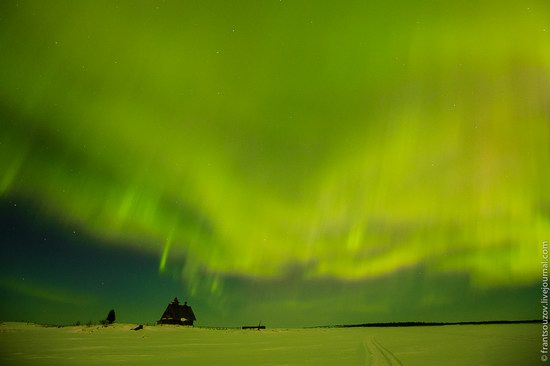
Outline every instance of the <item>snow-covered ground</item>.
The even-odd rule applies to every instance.
[[[539,324],[489,325],[466,325],[398,328],[335,328],[250,330],[230,329],[212,329],[169,326],[145,326],[144,330],[134,331],[130,330],[136,325],[118,324],[108,327],[88,326],[55,328],[22,323],[0,323],[0,365],[203,365],[449,365],[535,365],[540,363],[541,328]]]

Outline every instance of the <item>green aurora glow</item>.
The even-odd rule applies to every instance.
[[[89,1],[3,1],[0,7],[0,143],[0,199],[25,199],[42,216],[76,227],[101,245],[121,246],[157,258],[159,276],[176,276],[191,299],[211,296],[222,305],[238,293],[254,293],[264,282],[277,289],[277,299],[259,296],[263,312],[270,314],[283,307],[318,313],[302,291],[306,286],[355,314],[390,311],[383,294],[370,302],[361,297],[345,300],[360,283],[374,288],[418,287],[423,280],[411,279],[418,269],[425,273],[427,286],[441,286],[456,275],[463,288],[488,293],[505,289],[512,297],[540,281],[540,244],[550,234],[550,7],[547,1],[470,1],[453,4],[430,1],[353,1],[342,4],[326,1]],[[453,304],[458,296],[426,289],[418,300],[424,315],[432,304]]]

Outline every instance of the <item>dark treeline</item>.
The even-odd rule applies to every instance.
[[[359,327],[401,327],[424,326],[433,326],[456,325],[477,325],[500,324],[509,324],[532,323],[541,323],[541,320],[535,319],[537,320],[505,320],[483,321],[476,321],[454,322],[397,322],[375,323],[353,324],[345,325],[321,326],[322,327],[344,328]]]

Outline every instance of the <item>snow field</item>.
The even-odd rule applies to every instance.
[[[373,328],[329,328],[248,330],[195,328],[172,326],[147,326],[141,331],[132,331],[134,324],[117,324],[107,327],[98,326],[50,327],[21,323],[1,323],[0,328],[0,365],[224,365],[374,365],[535,365],[540,363],[540,324],[434,326],[430,327]]]

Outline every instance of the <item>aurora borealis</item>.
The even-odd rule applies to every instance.
[[[540,275],[540,245],[550,234],[550,5],[544,1],[418,2],[392,1],[158,1],[1,1],[0,12],[0,183],[2,263],[0,292],[5,300],[0,315],[8,319],[68,322],[98,318],[114,306],[121,321],[153,322],[173,296],[189,299],[202,325],[238,325],[261,320],[279,326],[414,320],[445,321],[536,318]],[[51,310],[25,318],[30,301]],[[64,306],[70,309],[59,315],[53,310]]]

